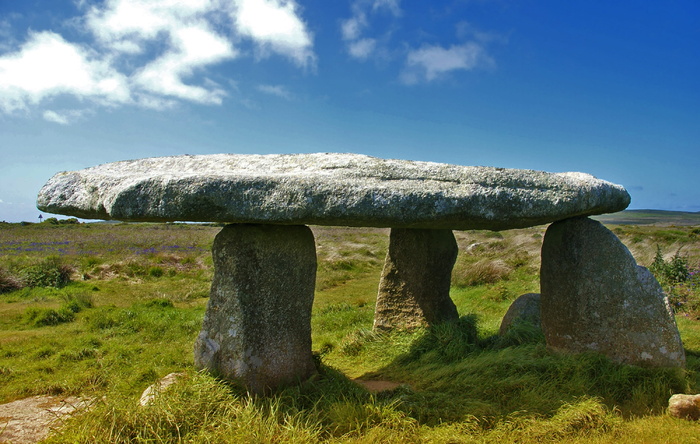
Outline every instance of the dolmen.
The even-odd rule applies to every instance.
[[[376,330],[427,326],[459,318],[449,294],[451,272],[458,250],[452,230],[503,230],[551,223],[543,245],[541,296],[542,326],[550,349],[575,352],[597,351],[623,363],[663,366],[683,366],[685,357],[670,306],[651,273],[638,266],[622,243],[606,228],[586,216],[620,211],[627,207],[631,199],[623,187],[583,173],[560,173],[384,159],[355,154],[317,153],[281,155],[190,155],[123,161],[54,175],[40,191],[37,203],[39,210],[90,219],[157,222],[182,221],[226,223],[213,243],[214,277],[202,329],[195,342],[195,365],[241,384],[253,393],[263,393],[310,378],[316,372],[311,350],[311,316],[317,263],[314,237],[308,225],[391,227],[389,249],[379,285],[374,324]]]

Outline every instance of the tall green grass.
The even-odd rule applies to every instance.
[[[314,228],[319,258],[318,284],[312,319],[312,336],[319,376],[262,399],[192,368],[192,346],[201,324],[212,273],[208,250],[217,227],[143,224],[131,225],[34,225],[0,230],[0,272],[15,277],[53,255],[74,272],[66,285],[11,288],[0,296],[0,400],[8,401],[36,394],[79,395],[94,399],[92,408],[69,419],[47,442],[223,442],[330,442],[335,443],[432,442],[663,442],[669,438],[688,443],[697,436],[697,425],[664,416],[666,402],[671,393],[700,391],[700,322],[682,315],[677,318],[688,356],[688,370],[649,369],[615,364],[597,354],[563,355],[546,350],[540,330],[523,323],[504,336],[496,336],[502,315],[519,294],[538,291],[538,266],[543,227],[495,233],[479,231],[455,232],[460,248],[451,295],[462,317],[458,321],[418,330],[378,334],[372,331],[374,302],[387,245],[387,230]],[[644,266],[652,263],[657,243],[670,261],[681,242],[690,268],[700,259],[700,246],[690,227],[666,229],[619,226],[618,233]],[[138,406],[139,393],[164,375],[181,370],[187,375],[146,407]],[[399,382],[397,388],[379,393],[369,392],[353,379]],[[59,323],[50,313],[67,314]]]

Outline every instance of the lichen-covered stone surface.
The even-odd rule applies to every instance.
[[[433,325],[437,323],[458,319],[458,312],[449,295],[451,274],[458,252],[458,246],[451,230],[406,229],[395,228],[391,230],[389,248],[380,282],[375,311],[374,330],[383,330],[402,329]]]
[[[499,335],[505,335],[512,326],[522,322],[527,322],[536,327],[541,327],[541,320],[540,297],[540,293],[528,293],[522,295],[515,299],[508,309],[502,320],[499,330]]]
[[[201,331],[195,343],[195,366],[241,384],[254,393],[266,393],[279,387],[304,381],[316,372],[311,350],[311,312],[314,294],[316,271],[316,258],[313,234],[307,226],[246,225],[226,225],[214,240],[213,250],[215,272],[210,297]]]
[[[604,354],[616,362],[646,366],[681,367],[685,365],[685,353],[669,302],[655,278],[646,268],[638,266],[629,251],[612,232],[596,221],[586,218],[576,218],[552,224],[546,232],[542,248],[542,259],[540,277],[542,326],[548,346],[553,349],[570,352],[596,351]]]
[[[623,187],[580,173],[548,173],[539,171],[465,166],[402,160],[389,160],[354,154],[317,153],[289,155],[240,155],[230,154],[164,157],[110,163],[78,171],[57,173],[40,191],[36,205],[43,211],[93,219],[110,219],[126,221],[200,221],[238,223],[294,224],[455,229],[490,229],[497,230],[538,225],[579,215],[589,215],[620,211],[627,207],[631,198]]]

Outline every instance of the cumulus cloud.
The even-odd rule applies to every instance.
[[[184,79],[191,76],[195,69],[220,62],[235,56],[235,52],[227,40],[201,27],[194,26],[180,28],[173,31],[171,39],[173,44],[171,49],[135,73],[133,80],[141,88],[149,92],[207,104],[220,104],[225,94],[224,90],[212,84],[212,87],[185,84]]]
[[[62,94],[70,94],[81,99],[90,98],[97,101],[111,104],[128,103],[131,97],[127,78],[110,66],[107,62],[80,45],[69,43],[56,33],[46,31],[30,33],[29,39],[18,51],[0,57],[0,109],[8,114],[18,110],[26,111],[29,105],[35,105],[45,99]]]
[[[30,32],[29,38],[14,51],[0,54],[0,111],[7,113],[26,112],[32,107],[63,94],[101,105],[115,106],[128,104],[157,109],[165,109],[184,101],[206,104],[220,104],[226,95],[226,89],[204,75],[210,67],[241,57],[244,51],[235,46],[250,42],[256,47],[259,58],[275,54],[290,58],[297,66],[310,67],[315,63],[312,36],[300,16],[299,8],[295,0],[107,0],[92,6],[87,2],[77,4],[84,9],[84,15],[78,20],[86,31],[85,40],[79,43],[66,41],[60,34],[50,31]],[[75,120],[76,115],[63,112],[47,111],[42,116],[47,120],[65,125]],[[0,31],[8,26],[0,24]]]
[[[352,5],[352,16],[340,23],[341,35],[346,44],[346,48],[351,57],[361,60],[365,60],[377,52],[378,40],[375,38],[364,37],[365,32],[370,28],[370,22],[369,15],[377,13],[388,13],[394,17],[399,17],[402,13],[400,6],[400,0],[356,0]]]
[[[479,67],[488,67],[493,65],[493,60],[487,53],[483,46],[475,42],[468,42],[461,45],[454,45],[448,48],[434,45],[425,45],[418,49],[412,50],[407,54],[406,66],[402,76],[403,83],[413,84],[423,80],[430,82],[449,72],[459,70],[472,70]]]
[[[288,100],[292,100],[293,96],[284,86],[278,85],[258,85],[257,89],[261,92],[279,97]]]
[[[234,0],[235,7],[232,11],[232,16],[238,30],[242,35],[252,38],[264,57],[271,51],[292,58],[298,65],[307,67],[315,63],[315,56],[312,50],[312,37],[305,24],[299,17],[297,4],[290,0]]]

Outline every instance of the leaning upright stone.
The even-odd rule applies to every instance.
[[[307,226],[242,225],[228,225],[217,235],[213,247],[213,256],[215,271],[210,298],[201,331],[195,343],[195,367],[207,369],[227,379],[240,383],[252,392],[260,394],[307,379],[316,372],[312,358],[310,322],[316,275],[316,258],[313,234]]]
[[[457,256],[458,248],[453,234],[450,230],[404,229],[395,228],[391,230],[389,248],[379,287],[376,305],[374,324],[374,330],[400,329],[431,325],[445,321],[458,319],[457,309],[449,296],[451,273]]]
[[[570,352],[597,351],[617,362],[637,365],[666,367],[681,367],[685,365],[685,353],[670,305],[659,284],[647,269],[637,265],[629,251],[614,234],[598,222],[585,218],[574,218],[552,224],[547,230],[542,247],[541,284],[541,320],[548,347],[552,349]]]

